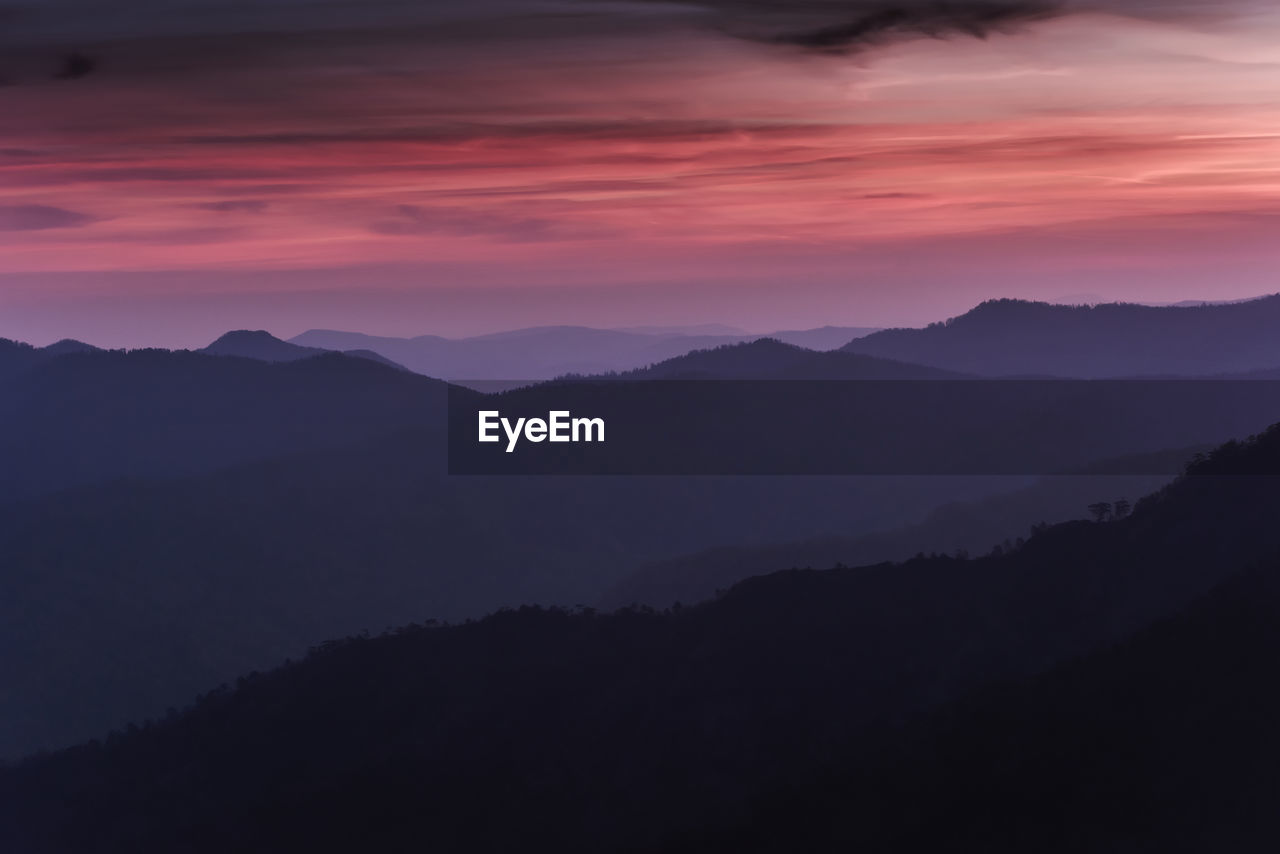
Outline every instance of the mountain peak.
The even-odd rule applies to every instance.
[[[255,330],[241,329],[226,332],[209,345],[205,350],[223,344],[251,342],[262,342],[287,343],[264,330]]]
[[[199,352],[211,355],[236,356],[274,362],[291,361],[322,354],[326,350],[292,344],[275,337],[265,330],[233,330],[224,334]]]
[[[40,349],[47,355],[60,355],[69,353],[90,352],[96,352],[101,348],[73,339],[67,338],[61,340]]]

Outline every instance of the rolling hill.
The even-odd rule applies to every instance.
[[[1073,306],[1005,299],[987,301],[962,315],[921,329],[883,330],[850,342],[842,351],[921,364],[987,376],[1041,375],[1088,378],[1144,376],[1206,376],[1273,369],[1280,365],[1280,294],[1239,303],[1160,307],[1121,303]]]
[[[0,382],[0,500],[12,500],[113,478],[178,476],[212,471],[225,466],[287,454],[340,446],[404,428],[442,422],[446,403],[444,383],[333,352],[294,361],[273,363],[179,351],[137,350],[133,351],[85,351],[45,357],[42,351],[23,352],[25,364]]]
[[[342,851],[357,843],[380,851],[409,851],[429,843],[454,851],[846,850],[850,841],[885,851],[919,851],[939,843],[997,851],[1160,850],[1258,850],[1258,831],[1275,831],[1273,766],[1280,754],[1270,723],[1280,701],[1269,675],[1280,644],[1275,566],[1280,555],[1280,432],[1280,426],[1249,442],[1225,445],[1121,519],[1051,526],[1014,550],[973,560],[935,557],[855,569],[783,572],[742,582],[713,603],[668,613],[625,611],[612,615],[522,608],[453,627],[419,626],[321,645],[306,659],[211,692],[183,712],[75,749],[38,757],[0,772],[0,831],[30,852],[278,850]]]
[[[78,352],[46,357],[33,348],[16,348],[31,364],[0,383],[0,451],[4,512],[0,517],[0,642],[13,653],[0,661],[0,756],[64,744],[133,718],[156,714],[204,686],[294,654],[327,637],[426,617],[460,619],[523,603],[570,604],[593,601],[623,573],[646,561],[729,543],[757,543],[900,524],[940,502],[981,494],[992,487],[983,479],[938,479],[886,484],[836,478],[782,478],[745,483],[727,478],[461,478],[446,474],[444,383],[333,352],[283,363],[178,351]]]
[[[557,326],[522,329],[458,339],[427,335],[410,338],[383,337],[331,330],[309,330],[289,340],[293,344],[335,350],[364,349],[380,354],[419,373],[456,381],[489,380],[545,380],[568,374],[601,374],[639,368],[696,350],[758,339],[763,336],[725,329],[644,328],[617,330],[572,326]],[[834,349],[872,330],[854,327],[825,327],[812,330],[797,330],[774,333],[774,337],[796,345],[818,349]]]
[[[636,605],[664,609],[679,603],[686,606],[714,598],[720,592],[749,577],[783,569],[809,567],[855,566],[908,559],[917,554],[985,553],[996,545],[1010,549],[1038,526],[1089,517],[1088,505],[1101,500],[1132,499],[1155,492],[1172,478],[1163,474],[1079,474],[1036,478],[1010,478],[1008,491],[967,501],[951,503],[931,510],[926,517],[904,527],[849,536],[828,536],[812,540],[756,546],[725,546],[640,566],[608,590],[598,603],[601,608],[612,609]],[[1174,470],[1204,447],[1163,453],[1158,468]]]

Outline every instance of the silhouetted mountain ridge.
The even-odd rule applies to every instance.
[[[442,419],[432,416],[432,381],[339,355],[282,364],[181,353],[175,359],[202,365],[184,376],[200,381],[210,396],[191,409],[178,394],[173,421],[131,430],[127,402],[123,414],[103,409],[89,461],[111,460],[112,480],[6,504],[0,519],[0,645],[11,652],[0,661],[0,757],[68,743],[180,703],[206,686],[296,655],[324,638],[426,618],[462,619],[519,603],[588,603],[638,563],[727,543],[747,544],[896,525],[943,501],[982,493],[983,483],[960,478],[884,483],[841,478],[472,478],[447,476]],[[409,384],[405,405],[421,398],[421,414],[380,411],[383,377]],[[42,453],[54,454],[82,430],[80,422],[52,423],[41,416]],[[326,381],[332,363],[350,370],[349,380],[371,394],[374,425],[362,421],[360,398],[343,382]],[[210,437],[185,425],[186,417],[218,420]],[[220,463],[217,469],[176,478],[174,470]],[[294,429],[308,433],[308,443],[286,441]],[[86,375],[88,388],[119,389]],[[231,397],[222,384],[244,388],[245,398]],[[296,379],[314,373],[315,387]],[[257,441],[236,443],[241,431]]]
[[[850,342],[842,350],[989,376],[1024,375],[1051,375],[1088,378],[1154,375],[1200,376],[1277,368],[1280,363],[1280,341],[1274,332],[1280,327],[1280,294],[1240,303],[1178,307],[1158,307],[1123,303],[1071,306],[1010,299],[988,300],[963,315],[920,329],[883,330]]]
[[[323,645],[308,659],[215,693],[168,721],[0,773],[0,827],[32,852],[274,850],[284,843],[307,851],[412,850],[426,837],[448,851],[657,851],[688,842],[690,850],[827,850],[849,839],[871,843],[868,850],[917,851],[956,841],[987,850],[1121,850],[1139,837],[1191,847],[1205,839],[1244,842],[1269,813],[1270,777],[1197,778],[1196,770],[1230,771],[1215,751],[1225,735],[1235,756],[1265,737],[1255,769],[1271,768],[1280,753],[1270,722],[1280,707],[1270,672],[1280,648],[1280,599],[1274,579],[1198,599],[1251,566],[1273,566],[1280,555],[1280,431],[1279,425],[1254,440],[1223,446],[1120,520],[1061,524],[1034,535],[1022,548],[973,560],[936,557],[847,570],[781,572],[740,583],[715,602],[667,614],[625,611],[611,616],[523,608],[459,626],[408,630]],[[1064,670],[1036,676],[1075,657],[1097,653]],[[1213,687],[1207,692],[1181,678],[1189,671]],[[1171,766],[1185,786],[1161,787]],[[1144,630],[1127,648],[1098,653]],[[1230,802],[1249,805],[1248,822],[1232,809]],[[1207,720],[1221,736],[1204,739]]]
[[[999,685],[866,749],[857,759],[757,800],[747,818],[726,832],[694,834],[675,850],[769,852],[794,846],[799,835],[807,852],[870,850],[892,852],[951,850],[1077,852],[1081,851],[1262,852],[1273,850],[1280,831],[1275,805],[1279,790],[1280,741],[1274,727],[1280,699],[1272,671],[1280,652],[1280,568],[1273,563],[1235,575],[1180,613],[1157,623],[1127,641],[1056,668],[1034,679]]]
[[[785,568],[852,566],[907,559],[918,553],[985,553],[996,543],[1007,549],[1022,541],[1034,526],[1089,517],[1088,505],[1102,496],[1133,499],[1154,492],[1173,478],[1165,475],[1076,474],[1038,479],[1023,486],[1024,478],[1009,478],[1010,489],[994,495],[942,505],[914,524],[899,529],[876,531],[855,536],[827,536],[813,540],[758,546],[727,546],[648,564],[627,575],[601,598],[600,607],[611,609],[633,605],[666,608],[676,603],[689,605],[704,601],[746,578]],[[1144,456],[1143,462],[1151,462],[1154,471],[1174,471],[1203,448],[1189,448]],[[1127,461],[1108,461],[1093,467],[1104,472],[1130,467]]]
[[[310,330],[290,339],[293,344],[339,350],[359,348],[377,352],[414,371],[453,380],[544,380],[567,374],[600,374],[635,369],[700,349],[755,340],[764,336],[737,331],[711,328],[669,328],[605,329],[565,325],[528,328],[455,339],[433,335],[399,338],[329,330]],[[832,349],[872,330],[858,327],[824,327],[819,329],[785,331],[772,334],[797,345]]]
[[[0,382],[46,360],[70,353],[90,352],[97,351],[96,347],[71,339],[64,339],[42,348],[35,347],[27,343],[0,338]]]
[[[16,348],[25,365],[0,381],[0,454],[8,463],[0,473],[0,496],[10,499],[115,477],[184,475],[280,454],[341,445],[415,424],[441,423],[446,402],[443,383],[361,359],[327,352],[294,361],[270,362],[166,350],[86,351],[46,357],[41,350]]]

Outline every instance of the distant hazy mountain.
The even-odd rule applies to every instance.
[[[210,344],[196,352],[212,355],[236,356],[271,362],[290,362],[334,352],[332,348],[308,347],[286,342],[265,331],[236,330],[226,333]],[[371,360],[403,370],[402,366],[376,352],[365,349],[336,350],[349,356]]]
[[[1071,306],[1013,300],[991,300],[956,318],[921,329],[884,330],[850,342],[842,350],[984,375],[1050,375],[1094,378],[1151,375],[1199,376],[1277,368],[1280,364],[1280,294],[1240,303],[1178,307],[1159,307],[1131,304]]]
[[[769,333],[763,337],[776,339],[786,343],[814,350],[824,351],[838,349],[853,340],[878,331],[876,327],[851,327],[826,326],[818,328],[805,330],[782,330]]]
[[[937,380],[962,379],[963,375],[957,372],[840,351],[820,352],[766,338],[744,343],[728,344],[709,349],[701,349],[642,368],[617,374],[619,379],[772,379],[837,380]]]
[[[615,331],[649,335],[691,335],[740,336],[748,336],[753,334],[744,329],[724,324],[709,323],[689,325],[645,325],[622,327],[614,327]]]
[[[836,349],[856,338],[878,331],[879,327],[859,327],[825,326],[818,328],[802,330],[784,330],[754,334],[741,329],[720,324],[705,324],[696,326],[680,327],[646,326],[619,328],[618,331],[655,335],[713,335],[742,340],[753,340],[766,337],[814,350],[829,350]]]
[[[1279,697],[1273,673],[1280,650],[1280,590],[1275,561],[1280,544],[1280,428],[1255,441],[1225,446],[1121,519],[1051,526],[1017,548],[973,560],[937,557],[853,569],[781,572],[740,583],[714,602],[676,612],[567,613],[526,608],[451,627],[415,627],[322,645],[307,659],[211,692],[188,710],[97,743],[0,770],[0,835],[25,853],[272,851],[418,850],[424,841],[448,851],[937,851],[1267,851],[1275,847]]]
[[[549,379],[567,374],[598,374],[636,369],[696,350],[757,339],[763,336],[712,327],[712,332],[701,327],[679,328],[596,329],[571,325],[529,328],[459,339],[427,335],[411,338],[382,337],[328,330],[311,330],[289,340],[300,346],[339,350],[364,349],[374,351],[416,372],[452,380],[526,380]],[[869,331],[863,328],[825,327],[820,329],[777,333],[774,337],[814,349],[834,349]]]
[[[283,341],[262,330],[237,330],[226,333],[210,344],[197,352],[213,355],[230,355],[275,362],[287,362],[319,355],[329,351],[323,348],[301,346]]]
[[[1230,305],[1251,302],[1263,298],[1267,295],[1229,300],[1201,300],[1191,299],[1165,303],[1153,302],[1143,304],[1159,306],[1192,307],[1198,306],[1221,305]]]

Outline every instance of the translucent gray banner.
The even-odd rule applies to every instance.
[[[1179,472],[1191,449],[1251,435],[1280,420],[1280,382],[1192,380],[729,381],[604,381],[554,382],[489,394],[452,386],[449,397],[449,472],[458,475],[541,475],[907,474],[1171,474]]]

